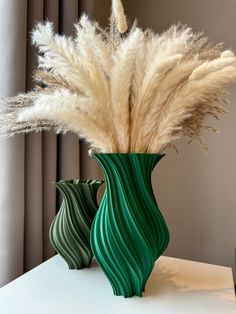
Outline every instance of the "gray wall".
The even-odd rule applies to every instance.
[[[206,155],[196,143],[186,146],[184,141],[179,142],[179,147],[181,151],[181,156],[176,155],[174,151],[169,151],[165,157],[156,168],[153,178],[153,183],[158,203],[168,223],[171,235],[170,244],[165,254],[172,256],[223,265],[235,267],[234,251],[236,246],[236,103],[236,88],[232,88],[230,114],[223,116],[221,121],[216,124],[222,133],[216,135],[206,134],[209,151]],[[161,32],[171,24],[179,22],[186,23],[191,26],[197,31],[203,31],[207,33],[210,39],[216,42],[224,42],[226,48],[233,48],[236,52],[236,0],[230,0],[134,0],[124,0],[127,14],[131,22],[135,16],[142,27],[150,27],[156,31]]]

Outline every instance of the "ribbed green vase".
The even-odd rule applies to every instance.
[[[51,243],[54,248],[64,259],[67,263],[70,269],[80,269],[85,267],[89,267],[93,255],[91,250],[90,241],[90,232],[92,223],[98,209],[97,196],[97,191],[99,187],[104,181],[93,180],[87,179],[89,180],[65,180],[57,182],[56,186],[62,194],[63,199],[61,207],[58,213],[55,217],[50,228],[49,235]]]
[[[169,232],[163,217],[157,205],[153,192],[151,182],[151,173],[157,163],[165,155],[153,154],[93,154],[101,166],[105,177],[107,188],[92,226],[91,233],[91,245],[95,258],[110,282],[115,295],[121,295],[125,297],[141,296],[148,278],[154,266],[156,259],[161,255],[168,245],[169,239]]]

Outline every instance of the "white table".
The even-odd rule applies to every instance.
[[[111,288],[104,275],[94,261],[91,268],[78,271],[74,270],[68,270],[67,266],[60,256],[56,256],[0,289],[0,314],[9,314],[93,314],[167,314],[227,314],[236,313],[236,309],[232,273],[230,268],[201,263],[166,257],[161,257],[156,264],[153,272],[147,284],[145,293],[142,298],[134,297],[129,299],[113,296]]]

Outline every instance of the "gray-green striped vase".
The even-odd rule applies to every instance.
[[[50,240],[52,245],[57,252],[57,253],[61,255],[67,263],[70,269],[81,269],[90,266],[93,254],[91,250],[90,241],[90,232],[92,223],[98,209],[97,196],[98,187],[105,181],[86,179],[88,180],[79,180],[73,179],[71,180],[62,180],[56,183],[56,186],[62,195],[63,199],[61,207],[58,213],[55,217],[51,225],[49,233]]]

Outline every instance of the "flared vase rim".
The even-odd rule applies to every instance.
[[[94,179],[88,178],[90,179],[68,179],[60,180],[56,182],[53,183],[56,184],[68,184],[66,185],[70,184],[75,185],[73,184],[88,185],[90,186],[94,184],[96,185],[100,185],[104,183],[106,181],[104,180]]]
[[[131,153],[133,152],[129,153],[105,153],[107,152],[101,153],[103,152],[99,153],[93,152],[89,155],[93,156],[104,155],[109,155],[113,156],[114,155],[131,156],[131,155],[134,156],[134,155],[141,156],[158,156],[163,157],[167,154],[163,153]]]

